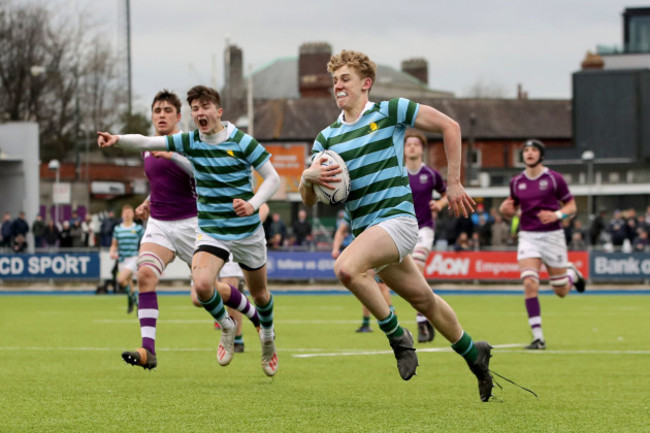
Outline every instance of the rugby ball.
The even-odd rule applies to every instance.
[[[350,178],[346,163],[339,154],[331,150],[325,150],[316,155],[315,160],[321,160],[323,157],[328,158],[320,164],[324,166],[338,165],[343,171],[335,177],[342,179],[338,182],[333,182],[334,189],[330,189],[318,184],[314,184],[313,187],[315,194],[320,202],[333,206],[342,204],[347,200],[350,190]]]

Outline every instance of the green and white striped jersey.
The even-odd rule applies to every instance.
[[[114,227],[113,233],[113,237],[117,242],[117,250],[120,262],[129,257],[138,256],[139,248],[140,241],[144,233],[144,229],[142,225],[134,223],[128,227],[124,226],[124,222]]]
[[[167,149],[184,155],[192,162],[196,185],[199,229],[215,238],[222,240],[234,240],[246,238],[254,233],[261,224],[258,211],[247,217],[238,217],[233,208],[233,199],[238,198],[248,201],[254,196],[253,186],[252,169],[258,169],[271,158],[271,154],[251,136],[241,131],[231,123],[223,122],[227,136],[226,140],[218,144],[202,143],[198,129],[189,133],[179,133],[167,137]]]
[[[344,207],[350,212],[352,233],[357,236],[367,228],[389,219],[401,216],[415,217],[414,209],[408,175],[404,165],[404,136],[407,126],[413,126],[419,109],[419,104],[402,98],[376,103],[368,102],[363,113],[359,119],[351,124],[344,121],[342,112],[337,120],[318,135],[312,148],[312,157],[322,150],[330,149],[338,153],[345,160],[351,179],[351,190]]]

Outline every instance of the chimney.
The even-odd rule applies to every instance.
[[[528,92],[523,90],[523,87],[521,83],[518,83],[517,86],[517,99],[520,100],[527,100],[528,98]]]
[[[583,70],[592,69],[604,69],[604,62],[602,58],[599,54],[588,51],[586,54],[585,59],[582,61],[581,66]]]
[[[235,45],[227,44],[224,55],[225,83],[222,94],[223,104],[224,108],[229,111],[237,110],[244,106],[246,98],[246,88],[243,77],[243,51]]]
[[[402,71],[414,77],[423,83],[428,85],[428,63],[426,59],[422,58],[413,58],[402,61]]]
[[[327,43],[318,42],[320,43],[305,43],[300,46],[299,53],[298,71],[299,89],[301,98],[326,97],[330,97],[332,84],[331,76],[327,71],[327,66],[332,54],[332,47]]]

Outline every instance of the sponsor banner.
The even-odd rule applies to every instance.
[[[425,278],[430,279],[457,280],[520,280],[520,274],[516,251],[475,251],[470,252],[432,252],[429,256],[425,266]],[[588,279],[589,273],[588,252],[569,252],[569,258]],[[544,279],[548,279],[546,268],[542,266],[540,277]]]
[[[86,253],[33,254],[0,254],[0,279],[7,280],[34,279],[44,278],[51,279],[98,279],[100,275],[100,261],[98,252],[90,252]]]
[[[333,268],[335,260],[331,258],[331,253],[327,252],[288,252],[268,251],[267,265],[268,279],[336,279]]]
[[[591,276],[594,281],[613,280],[639,280],[650,279],[650,253],[617,253],[591,252]]]
[[[270,161],[280,176],[281,184],[273,199],[279,200],[287,198],[287,194],[293,193],[297,193],[302,173],[305,168],[306,150],[306,146],[302,144],[290,144],[265,144],[264,147],[272,155]],[[262,181],[261,177],[255,170],[255,185],[257,190]]]

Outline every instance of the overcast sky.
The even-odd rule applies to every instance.
[[[194,84],[216,84],[219,89],[223,84],[223,53],[227,40],[243,49],[245,68],[258,69],[279,57],[296,57],[302,42],[329,42],[335,53],[345,48],[364,51],[377,63],[399,68],[402,60],[421,56],[429,62],[429,83],[432,88],[454,92],[458,96],[465,96],[477,82],[502,89],[506,97],[514,97],[519,82],[532,98],[571,98],[571,74],[578,70],[587,50],[594,51],[598,44],[621,47],[622,43],[622,13],[626,7],[650,6],[650,2],[634,0],[554,0],[536,1],[477,0],[455,1],[443,0],[360,1],[238,0],[233,1],[203,0],[186,0],[170,2],[158,0],[131,0],[131,25],[133,88],[136,108],[147,107],[154,94],[162,87],[183,94]],[[125,0],[86,0],[102,15],[108,36],[117,34]]]

